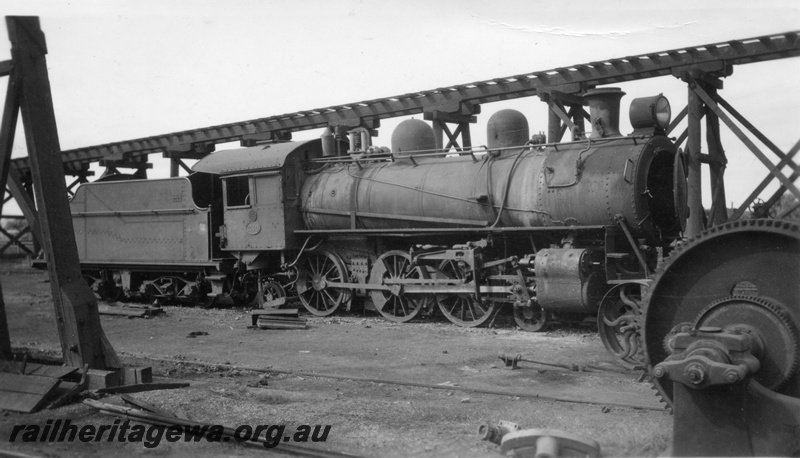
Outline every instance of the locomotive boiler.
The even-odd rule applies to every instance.
[[[669,105],[662,96],[635,99],[631,105],[632,134],[621,135],[618,125],[621,90],[596,88],[585,93],[593,127],[591,137],[567,143],[545,144],[539,136],[531,137],[523,114],[510,109],[498,112],[488,121],[487,146],[447,153],[436,149],[433,130],[422,120],[404,120],[392,135],[392,149],[373,147],[364,129],[353,131],[347,144],[337,146],[330,134],[310,141],[275,143],[213,153],[195,164],[189,177],[82,184],[71,204],[82,263],[95,290],[104,294],[142,294],[157,298],[202,298],[229,295],[237,301],[276,305],[294,294],[312,314],[326,315],[359,302],[373,307],[388,320],[403,322],[439,309],[450,321],[466,327],[487,323],[503,305],[508,307],[523,330],[541,330],[550,318],[575,319],[598,313],[602,339],[622,359],[637,353],[635,312],[641,296],[640,286],[654,268],[659,249],[663,252],[680,236],[686,217],[686,186],[682,155],[664,132],[669,122]]]

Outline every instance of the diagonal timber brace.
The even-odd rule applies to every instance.
[[[6,103],[0,136],[4,141],[3,146],[9,147],[16,123],[15,112],[19,111],[24,124],[38,217],[38,230],[31,228],[41,234],[48,269],[63,357],[67,365],[81,367],[85,364],[94,369],[121,368],[120,362],[101,328],[96,298],[82,277],[67,198],[67,191],[47,69],[45,40],[37,17],[6,17],[7,27],[12,46],[13,78],[18,78],[21,83],[16,101]],[[12,174],[10,188],[21,197],[21,185]],[[8,328],[0,328],[0,352],[8,339]],[[3,167],[2,181],[8,176],[8,169]]]
[[[740,140],[768,169],[783,185],[800,200],[800,190],[790,179],[783,175],[779,168],[768,159],[760,150],[728,116],[699,84],[690,84],[691,89],[696,93],[711,111],[717,115]],[[779,156],[786,157],[782,152]],[[796,165],[792,168],[797,169]]]

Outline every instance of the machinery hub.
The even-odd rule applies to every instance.
[[[317,291],[320,291],[326,288],[327,284],[327,282],[324,276],[314,275],[311,282],[313,289]]]
[[[794,374],[800,361],[800,343],[796,326],[789,317],[788,309],[771,299],[751,296],[731,296],[716,301],[699,314],[693,325],[692,329],[701,329],[707,327],[714,327],[733,334],[747,334],[754,340],[757,350],[760,367],[754,378],[766,388],[776,390],[782,387]]]

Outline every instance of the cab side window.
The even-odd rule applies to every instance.
[[[238,177],[225,178],[226,203],[226,207],[249,206],[251,202],[249,177],[245,176]]]

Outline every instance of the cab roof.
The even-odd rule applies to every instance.
[[[192,171],[221,175],[225,175],[281,168],[290,157],[310,158],[317,158],[321,156],[321,140],[316,138],[311,140],[269,144],[252,147],[218,151],[207,156],[200,160],[192,167]]]

